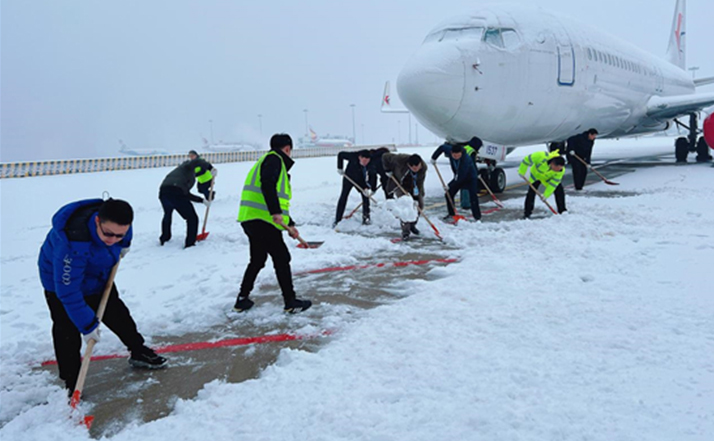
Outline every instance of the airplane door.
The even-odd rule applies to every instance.
[[[559,41],[558,44],[558,85],[563,86],[571,86],[574,84],[575,70],[575,62],[574,51],[572,45],[569,40],[566,45]]]

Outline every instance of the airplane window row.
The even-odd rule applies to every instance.
[[[484,27],[471,27],[467,28],[449,29],[438,31],[428,35],[425,39],[423,43],[434,42],[440,42],[446,40],[458,41],[464,39],[473,39],[482,40],[487,43],[498,48],[511,49],[517,47],[520,43],[520,38],[514,29],[506,29],[490,28],[484,33]]]
[[[613,66],[643,75],[647,75],[651,76],[656,75],[654,71],[637,62],[636,62],[601,51],[595,49],[587,48],[588,59],[592,60]]]

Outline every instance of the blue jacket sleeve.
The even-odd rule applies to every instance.
[[[56,294],[64,306],[70,319],[82,334],[87,334],[95,329],[99,324],[95,313],[85,301],[82,291],[82,284],[89,254],[89,243],[70,244],[55,247],[53,259],[53,266]]]

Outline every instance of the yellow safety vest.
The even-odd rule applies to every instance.
[[[210,181],[213,177],[210,171],[211,170],[206,170],[203,174],[199,175],[196,176],[196,180],[200,183],[202,184]],[[202,167],[196,167],[194,171],[194,173],[196,173],[200,172],[201,168]]]
[[[282,214],[284,224],[288,226],[289,220],[289,206],[292,193],[285,163],[277,152],[271,151],[261,157],[255,165],[251,169],[245,181],[242,193],[238,217],[239,222],[259,219],[268,222],[280,230],[286,229],[272,221],[272,216],[269,211],[263,194],[261,188],[261,167],[265,159],[270,155],[276,155],[281,161],[281,170],[279,178],[276,184],[276,188]]]
[[[562,178],[565,172],[564,168],[558,172],[551,169],[547,161],[560,155],[558,149],[550,153],[546,152],[536,152],[525,157],[519,167],[518,173],[525,176],[529,166],[531,173],[528,180],[532,183],[538,181],[542,183],[546,186],[543,196],[547,198],[554,192],[556,187],[561,184]]]

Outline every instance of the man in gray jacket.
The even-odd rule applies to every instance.
[[[424,184],[427,166],[420,156],[416,154],[411,155],[401,154],[385,153],[382,157],[383,168],[387,174],[391,174],[418,204],[419,208],[423,210],[424,202]],[[411,233],[419,236],[420,232],[416,227],[418,220],[418,216],[416,221],[410,222],[401,221],[403,241],[408,239]],[[405,195],[394,181],[391,178],[386,188],[388,197],[400,197]]]
[[[198,229],[198,217],[191,202],[204,203],[207,207],[211,202],[189,192],[196,180],[195,175],[199,158],[183,162],[167,175],[160,186],[159,197],[164,213],[162,221],[162,233],[160,237],[160,242],[162,246],[171,239],[171,232],[172,214],[175,209],[187,224],[187,230],[185,242],[185,247],[187,248],[195,245]]]

